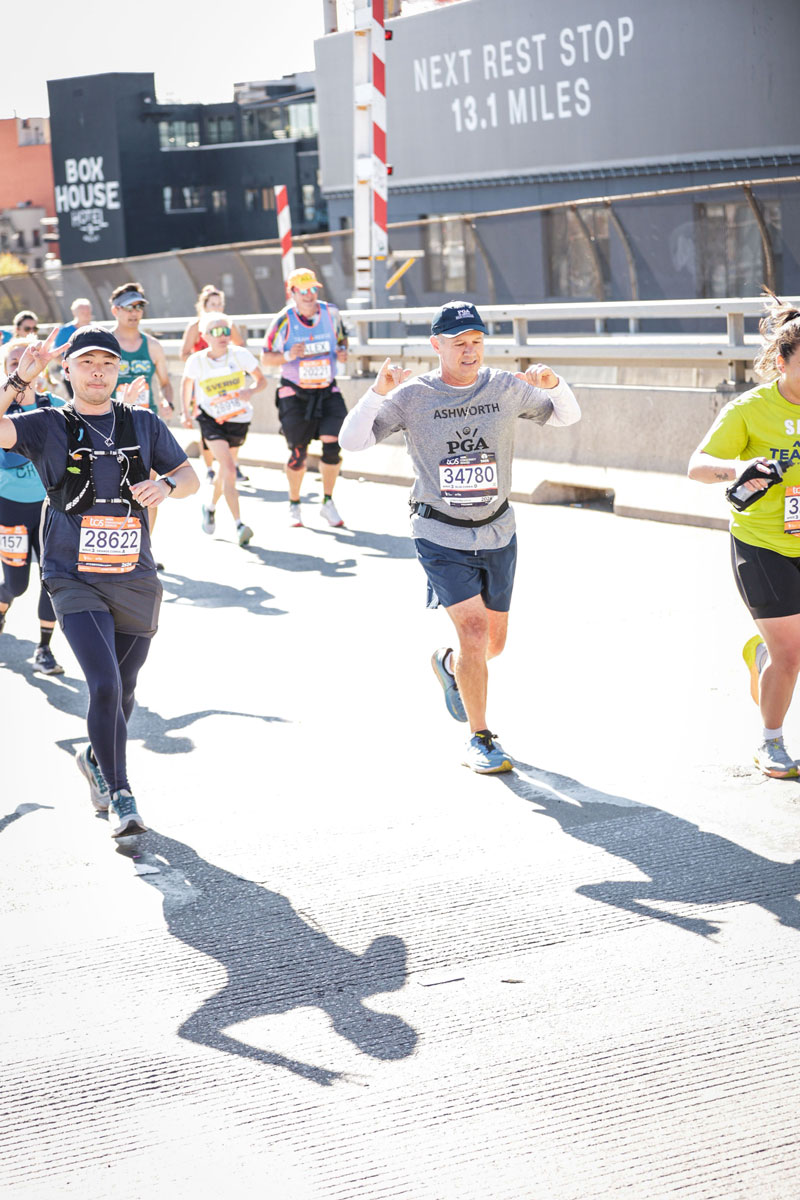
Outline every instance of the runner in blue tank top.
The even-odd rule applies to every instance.
[[[2,582],[0,586],[0,634],[4,628],[8,611],[13,601],[25,593],[29,584],[33,556],[41,568],[40,524],[46,491],[31,461],[23,456],[12,451],[0,450],[0,562],[2,566]],[[49,675],[62,674],[64,669],[56,660],[50,647],[50,642],[55,625],[55,614],[48,594],[40,580],[38,610],[40,637],[33,656],[34,671]],[[28,386],[10,407],[9,414],[33,411],[45,407],[62,407],[65,401],[48,393],[37,393],[33,386]],[[30,337],[10,340],[4,348],[3,371],[7,375],[15,372],[25,350],[31,342]]]

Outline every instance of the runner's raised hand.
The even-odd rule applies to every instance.
[[[148,385],[144,376],[139,376],[131,382],[120,386],[117,390],[115,398],[124,403],[132,405],[137,405],[141,396],[147,392]]]
[[[542,363],[537,363],[528,368],[525,372],[521,372],[515,373],[515,377],[526,382],[531,386],[538,387],[544,389],[551,389],[557,386],[559,377],[550,367]]]
[[[26,347],[18,365],[16,374],[25,382],[29,383],[49,365],[49,363],[61,356],[69,342],[53,349],[53,344],[58,332],[57,325],[50,333],[45,341],[37,341]]]
[[[413,372],[409,369],[404,369],[400,364],[392,364],[391,359],[387,357],[381,367],[376,381],[372,389],[380,395],[386,395],[410,377]]]

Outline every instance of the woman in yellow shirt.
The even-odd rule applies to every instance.
[[[770,293],[771,301],[759,328],[765,343],[753,366],[765,383],[739,396],[724,407],[690,459],[688,476],[701,482],[738,482],[726,492],[732,500],[732,564],[737,587],[759,630],[745,645],[743,653],[751,674],[751,694],[760,707],[763,724],[762,739],[753,758],[762,773],[779,778],[799,777],[800,771],[783,744],[783,722],[791,702],[800,666],[800,306],[784,303]]]

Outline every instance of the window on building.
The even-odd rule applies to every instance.
[[[218,213],[227,209],[227,193],[225,189],[211,190],[211,201],[212,209]]]
[[[585,231],[576,215],[568,209],[548,210],[543,215],[543,224],[548,294],[555,297],[574,298],[605,298],[605,286],[610,278],[609,218],[606,209],[590,208],[582,211],[581,216],[596,250],[597,257],[588,243]],[[598,281],[597,256],[600,261],[601,280]]]
[[[425,272],[426,289],[435,292],[468,292],[474,288],[475,260],[475,239],[471,229],[458,215],[446,215],[440,220],[432,221],[424,226]]]
[[[697,256],[697,291],[700,298],[715,298],[731,296],[750,296],[759,294],[766,275],[764,250],[757,220],[748,202],[700,203],[695,206],[695,241]],[[780,249],[782,244],[780,204],[770,201],[759,203],[773,250],[776,288],[780,291],[782,275]]]
[[[274,211],[276,206],[274,189],[270,187],[265,187],[261,188],[244,188],[244,204],[245,210],[249,212],[260,211]]]
[[[286,136],[286,110],[280,105],[264,105],[256,108],[247,109],[242,113],[243,134],[244,140],[265,140],[273,138]]]
[[[313,184],[302,184],[302,199],[304,220],[309,223],[314,222],[316,215],[316,190]]]
[[[159,124],[159,139],[161,148],[196,147],[200,145],[200,131],[199,122],[182,120],[161,120]]]
[[[289,136],[293,138],[308,138],[316,136],[318,131],[317,116],[317,107],[314,102],[289,105],[287,114]]]
[[[165,213],[182,212],[193,210],[204,210],[206,206],[205,201],[205,189],[197,186],[171,187],[167,186],[162,189],[163,201],[163,208]]]
[[[207,117],[206,124],[206,140],[208,144],[215,144],[232,142],[236,139],[235,122],[233,116]]]
[[[31,233],[32,239],[32,244],[35,248],[41,245],[41,234],[39,230],[35,229]]]

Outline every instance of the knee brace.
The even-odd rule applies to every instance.
[[[288,469],[298,471],[304,467],[307,455],[307,445],[292,447],[290,456],[287,464]]]
[[[321,442],[322,449],[321,458],[322,462],[329,465],[338,465],[341,461],[340,445],[337,440],[336,442]]]

